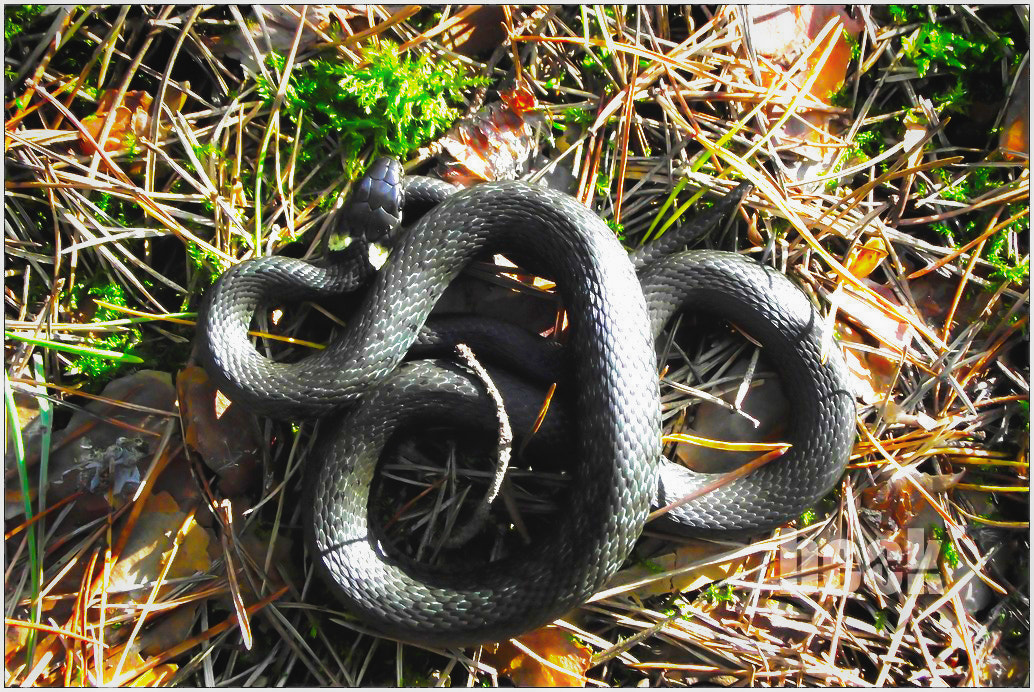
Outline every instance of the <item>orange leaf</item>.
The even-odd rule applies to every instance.
[[[173,664],[160,664],[142,673],[127,685],[131,687],[158,687],[172,678],[179,666]],[[146,660],[139,653],[133,652],[128,656],[124,667],[124,671],[132,671],[144,667]],[[105,661],[105,681],[110,680],[114,675],[119,655],[114,655]]]
[[[584,675],[589,666],[592,654],[591,649],[574,641],[571,636],[562,630],[553,626],[547,626],[518,637],[521,647],[515,646],[512,640],[499,644],[494,653],[485,653],[485,660],[502,674],[508,675],[517,686],[549,687],[554,686],[585,686]],[[533,652],[533,656],[523,649]],[[487,652],[492,647],[485,647]],[[547,661],[551,666],[541,661]]]
[[[1023,72],[1020,76],[1015,89],[1011,97],[1003,119],[999,143],[999,147],[1004,150],[1006,158],[1014,160],[1021,157],[1029,157],[1029,132],[1030,128],[1029,107],[1030,96],[1029,91],[1030,78],[1029,62],[1024,65]]]
[[[849,16],[842,5],[754,5],[749,8],[752,26],[751,34],[755,52],[771,59],[773,70],[763,66],[760,72],[761,86],[769,88],[781,78],[781,69],[794,63],[833,17],[839,22],[840,28],[831,33],[824,44],[817,46],[809,55],[806,66],[791,76],[786,96],[793,97],[793,90],[803,88],[806,82],[814,76],[809,92],[817,101],[829,104],[831,96],[839,90],[846,77],[847,68],[851,60],[851,48],[845,33],[857,38],[863,25]],[[832,116],[828,113],[802,109],[781,128],[780,137],[820,142],[827,139],[824,134],[830,131]],[[821,159],[823,152],[811,146],[798,152],[811,158]],[[830,41],[835,42],[824,62],[820,63]]]
[[[102,148],[106,151],[117,151],[130,145],[139,137],[150,136],[152,95],[143,91],[129,91],[124,94],[121,104],[115,109],[114,120]],[[95,142],[99,138],[117,93],[116,89],[108,89],[101,93],[95,113],[81,120]],[[186,94],[178,88],[170,84],[167,88],[163,102],[170,110],[178,112],[184,103]],[[85,136],[80,135],[80,148],[84,155],[94,154],[94,147]]]
[[[865,278],[874,271],[888,254],[881,237],[872,237],[861,247],[854,247],[851,252],[846,265],[853,275],[859,278]]]

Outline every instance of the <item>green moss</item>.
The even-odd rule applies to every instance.
[[[187,257],[195,272],[201,276],[201,286],[206,287],[212,285],[223,270],[222,260],[214,253],[205,249],[193,242],[186,242]],[[186,296],[185,301],[189,301],[190,297]]]
[[[930,529],[934,538],[940,542],[940,557],[948,565],[952,568],[957,567],[960,561],[957,551],[954,544],[949,538],[946,531],[943,527],[931,526]]]
[[[1024,237],[1029,231],[1029,216],[1023,216],[997,231],[985,242],[982,257],[995,267],[989,278],[995,281],[1010,281],[1022,284],[1029,275],[1029,258],[1021,257],[1016,250],[1018,243],[1014,242],[1014,237]],[[979,198],[1008,184],[1008,169],[980,165],[957,177],[953,177],[946,168],[935,169],[934,174],[941,184],[938,193],[940,197],[962,204],[972,204]],[[963,245],[985,232],[991,220],[990,212],[970,214],[951,225],[942,221],[931,223],[930,228],[954,248]],[[1019,214],[1026,206],[1022,203],[1013,203],[1005,207],[998,215],[1003,219]],[[926,194],[925,188],[920,194]]]
[[[874,615],[874,628],[879,632],[884,631],[887,627],[887,611],[881,609],[876,611]]]
[[[561,117],[556,119],[565,124],[575,124],[581,126],[587,126],[592,124],[594,117],[590,111],[584,109],[574,108],[568,108],[561,112]],[[562,126],[560,129],[564,129]]]
[[[301,167],[325,159],[327,139],[334,140],[344,150],[347,173],[354,178],[361,172],[358,157],[366,146],[372,145],[372,156],[387,155],[404,158],[444,133],[459,115],[458,94],[469,87],[486,83],[485,79],[467,75],[460,66],[450,61],[436,60],[426,54],[416,57],[411,53],[399,55],[395,46],[384,40],[379,47],[369,47],[365,52],[366,64],[358,67],[344,62],[317,59],[292,68],[282,109],[295,124],[304,116],[305,126],[298,161]],[[278,86],[259,78],[259,91],[268,104],[273,102]],[[282,73],[285,58],[275,53],[269,56],[270,67]]]
[[[88,287],[82,283],[78,284],[64,296],[66,304],[70,310],[87,310],[91,309],[92,298],[97,298],[111,304],[126,307],[125,287],[117,283],[109,282]],[[89,338],[86,344],[95,348],[141,356],[137,351],[142,339],[142,334],[139,328],[128,328],[123,331],[109,332],[99,332],[99,336]],[[75,356],[73,363],[84,376],[92,380],[107,380],[120,368],[126,364],[92,356]],[[97,305],[92,322],[103,322],[125,318],[124,314],[106,307]]]
[[[919,27],[915,33],[903,38],[904,55],[913,62],[920,77],[925,77],[932,67],[953,67],[962,70],[972,67],[973,63],[981,62],[985,55],[994,53],[994,48],[988,43],[975,39],[971,40],[940,25],[927,22]]]
[[[9,47],[11,40],[25,32],[43,13],[46,9],[47,5],[11,5],[4,8],[4,34],[5,48]]]
[[[612,219],[608,219],[606,222],[607,226],[613,230],[616,236],[619,240],[624,241],[625,237],[625,229],[623,225],[619,223]]]
[[[143,213],[139,206],[132,202],[100,191],[93,200],[98,209],[102,211],[107,218],[102,218],[98,220],[106,224],[111,220],[121,226],[126,227],[136,225],[143,220]]]
[[[737,599],[732,585],[726,585],[723,589],[712,582],[701,594],[701,597],[713,604],[724,603],[735,603]]]
[[[652,560],[645,559],[639,561],[638,564],[645,569],[654,574],[658,574],[665,571],[663,567]]]

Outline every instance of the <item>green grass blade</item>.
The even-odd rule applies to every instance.
[[[37,498],[37,506],[40,513],[47,509],[46,499],[53,421],[53,407],[50,401],[45,395],[45,389],[44,384],[46,380],[41,357],[38,353],[33,355],[33,367],[35,378],[40,384],[36,389],[40,421],[42,428],[42,435],[40,453],[39,484]],[[45,552],[45,517],[41,517],[37,524],[37,537],[38,543],[37,554],[41,559]],[[34,622],[42,622],[42,599],[36,600]]]
[[[5,370],[4,389],[4,397],[8,428],[15,457],[24,504],[26,522],[31,520],[33,516],[24,443],[22,436],[21,426],[13,397],[13,393],[9,379]],[[40,588],[40,569],[36,538],[35,525],[29,524],[27,528],[27,540],[29,559],[31,596],[34,603],[38,600]],[[26,646],[27,650],[27,661],[33,661],[36,639],[36,629],[31,629],[28,634]],[[33,609],[33,620],[35,621],[37,610]]]
[[[5,330],[4,334],[6,338],[20,341],[60,351],[67,352],[82,356],[92,356],[125,363],[144,363],[144,360],[135,355],[77,345],[68,344],[16,334]]]

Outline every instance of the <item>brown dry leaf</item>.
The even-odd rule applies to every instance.
[[[153,98],[150,93],[143,91],[126,91],[121,103],[115,110],[114,122],[102,147],[105,151],[116,151],[133,146],[138,138],[150,136],[151,123],[151,109]],[[114,89],[108,89],[101,94],[94,114],[82,119],[82,123],[95,142],[100,138],[104,125],[118,92]],[[186,94],[173,85],[169,83],[164,99],[165,105],[174,112],[179,112],[185,102]],[[95,147],[85,136],[80,135],[80,147],[83,154],[89,155],[94,153]]]
[[[197,608],[189,605],[184,605],[174,609],[167,614],[160,615],[153,615],[148,618],[147,626],[139,635],[136,648],[141,654],[149,657],[160,654],[183,642],[190,636],[197,612]]]
[[[851,57],[850,45],[844,36],[845,32],[857,39],[863,25],[849,16],[842,5],[757,5],[751,7],[752,29],[751,35],[755,51],[784,67],[790,66],[819,34],[830,19],[836,16],[843,27],[843,31],[834,31],[830,37],[838,42],[809,92],[818,100],[828,104],[830,98],[843,84]],[[806,68],[797,72],[790,80],[800,88],[810,76],[826,46],[819,46],[810,54]],[[767,76],[776,76],[769,72]]]
[[[842,349],[848,368],[849,377],[854,394],[867,405],[876,405],[884,400],[893,382],[897,363],[882,355],[849,348]],[[842,341],[869,345],[863,335],[846,323],[839,323],[837,333]]]
[[[126,686],[133,687],[157,687],[170,680],[179,667],[174,664],[160,664],[144,672]],[[133,652],[128,655],[122,667],[122,673],[128,672],[142,668],[147,662],[137,653]],[[111,680],[115,675],[120,656],[116,655],[107,659],[104,664],[105,672],[105,680]]]
[[[875,305],[872,301],[850,286],[841,283],[830,300],[836,300],[840,311],[851,318],[861,327],[879,341],[896,350],[903,350],[909,348],[916,334],[909,323],[888,314]],[[911,313],[916,321],[921,323],[922,319],[908,306],[902,304],[890,288],[867,279],[861,279],[864,284],[906,313]]]
[[[943,322],[952,306],[958,286],[958,278],[944,276],[931,272],[909,282],[909,288],[917,308],[927,321],[934,324]],[[987,303],[987,295],[977,291],[965,291],[959,299],[954,315],[954,325],[965,325],[978,320]]]
[[[799,91],[818,69],[822,67],[809,91],[809,95],[815,100],[828,105],[832,95],[838,91],[845,80],[847,67],[851,60],[851,48],[845,34],[858,38],[863,25],[849,16],[842,5],[755,5],[747,9],[752,23],[751,38],[755,50],[759,55],[767,57],[776,68],[789,67],[821,32],[827,22],[836,17],[840,24],[826,40],[836,42],[825,62],[820,67],[818,63],[829,43],[818,46],[809,55],[806,66],[791,77],[790,81]],[[823,146],[800,146],[799,139],[821,145],[832,143],[829,133],[834,116],[827,112],[815,112],[800,109],[784,124],[777,138],[782,143],[797,144],[796,154],[819,162],[828,154]],[[768,88],[779,81],[782,75],[763,64],[761,68],[761,86]]]
[[[687,432],[698,437],[714,440],[732,442],[780,442],[785,440],[787,419],[783,413],[790,408],[777,378],[766,378],[754,383],[741,402],[741,410],[759,422],[755,429],[753,422],[741,414],[708,401],[703,401],[696,407],[691,425],[677,426],[671,432]],[[675,446],[675,456],[680,463],[688,468],[705,473],[725,473],[737,469],[755,458],[759,453],[750,451],[742,452],[729,451],[680,442]],[[743,356],[726,371],[727,376],[744,376],[750,359]],[[734,387],[718,397],[731,404],[736,400],[738,392]],[[758,366],[758,372],[774,370],[763,359]]]
[[[187,515],[167,492],[159,492],[149,496],[122,552],[111,571],[109,582],[109,601],[113,603],[144,603],[153,587],[145,586],[159,577],[165,556],[172,547],[175,538]],[[165,580],[191,576],[198,572],[207,572],[218,555],[216,543],[208,531],[196,522],[191,522],[182,536],[181,542]]]
[[[121,506],[134,495],[151,460],[169,417],[115,405],[99,400],[92,400],[74,413],[65,427],[55,433],[52,440],[48,475],[47,502],[52,505],[80,492],[85,493],[76,500],[74,511],[67,521],[84,523]],[[105,398],[172,413],[175,409],[175,395],[169,374],[151,370],[144,370],[109,382],[100,394]],[[40,457],[40,436],[26,439],[27,463],[31,469],[38,464]]]
[[[719,603],[706,609],[709,615],[724,627],[734,631],[746,632],[761,630],[769,637],[787,647],[800,644],[819,635],[819,629],[811,622],[812,618],[811,614],[793,604],[773,598],[762,598],[752,611],[748,621],[740,607],[731,607],[727,604]]]
[[[226,496],[242,495],[260,475],[258,469],[261,451],[261,435],[256,417],[238,405],[226,405],[226,401],[210,381],[204,369],[196,366],[187,366],[177,375],[177,389],[180,411],[184,426],[186,444],[198,452],[208,467],[220,476],[220,488]]]
[[[541,119],[529,114],[537,105],[534,95],[526,84],[520,84],[514,88],[500,92],[501,101],[489,104],[468,120],[460,122],[441,139],[440,143],[443,148],[443,164],[436,169],[442,178],[453,183],[467,185],[486,181],[516,179],[522,172],[534,148],[533,124]]]
[[[260,53],[260,58],[265,59],[269,48],[282,55],[287,55],[295,42],[303,6],[299,5],[250,5],[250,12],[261,15],[261,22],[243,6],[241,12],[251,40],[238,33],[225,37],[205,38],[205,42],[217,53],[239,61],[246,71],[252,74],[258,73],[258,63],[251,43]],[[328,35],[338,27],[343,27],[348,23],[352,33],[368,28],[365,9],[361,6],[309,5],[305,8],[305,24],[298,40],[297,54],[301,55],[312,49],[323,40],[313,27]]]
[[[515,685],[528,687],[585,686],[584,676],[592,657],[591,649],[574,641],[568,633],[553,626],[546,626],[516,638],[539,657],[569,672],[565,673],[545,665],[517,647],[509,641],[496,645],[493,652],[491,646],[486,646],[484,660],[498,670],[500,674],[508,675]]]
[[[504,42],[506,35],[503,23],[505,15],[500,5],[482,5],[456,8],[453,14],[457,14],[471,7],[478,7],[472,13],[448,28],[438,38],[444,47],[452,51],[472,57],[490,48],[498,46]]]
[[[714,582],[738,575],[758,562],[755,556],[751,555],[731,560],[702,566],[674,576],[650,582],[634,589],[628,593],[641,599],[663,594],[680,592],[702,588]],[[618,572],[608,584],[608,588],[629,584],[645,579],[655,574],[672,571],[695,563],[709,560],[729,550],[728,546],[702,541],[694,541],[678,547],[674,552],[652,558],[645,563]]]
[[[794,545],[790,547],[782,547],[776,552],[767,569],[767,578],[771,580],[780,580],[797,585],[812,586],[836,589],[844,586],[844,570],[829,566],[843,563],[843,558],[838,552],[838,546],[825,541],[818,545],[809,541],[802,545]]]
[[[146,671],[126,686],[130,687],[160,687],[165,685],[174,675],[178,669],[178,665],[165,663],[167,664],[160,664]]]
[[[881,512],[883,517],[881,524],[887,528],[907,528],[926,504],[926,500],[909,480],[901,473],[897,473],[884,483],[865,489],[862,493],[862,505],[867,508]],[[931,494],[947,491],[960,482],[965,472],[954,474],[944,474],[936,475],[924,473],[917,473],[916,478],[921,486]]]

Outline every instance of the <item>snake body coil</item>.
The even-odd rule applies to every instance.
[[[835,347],[822,363],[819,316],[806,297],[782,275],[732,253],[681,253],[642,265],[640,276],[606,224],[568,195],[514,181],[483,184],[448,196],[400,239],[387,264],[374,278],[356,318],[328,349],[292,364],[274,363],[256,353],[246,335],[255,307],[269,297],[328,296],[365,279],[368,272],[269,258],[234,266],[206,297],[201,322],[201,361],[231,399],[280,418],[325,414],[362,399],[362,405],[323,420],[322,465],[307,474],[310,550],[335,592],[372,627],[399,639],[437,645],[465,645],[503,639],[551,621],[599,590],[627,557],[642,528],[652,499],[663,506],[714,478],[665,463],[660,464],[660,407],[653,342],[671,316],[688,304],[719,312],[763,343],[792,402],[789,454],[740,480],[677,508],[669,518],[697,533],[760,530],[786,523],[826,493],[842,474],[850,447],[853,403],[844,385],[844,364]],[[572,327],[567,356],[572,390],[570,420],[576,447],[570,498],[553,532],[525,554],[466,570],[432,570],[386,554],[368,525],[368,493],[380,452],[392,433],[414,418],[447,418],[495,428],[493,409],[470,377],[442,363],[421,360],[399,366],[445,287],[471,260],[487,252],[503,252],[539,275],[555,277]],[[506,401],[509,416],[526,416]]]

